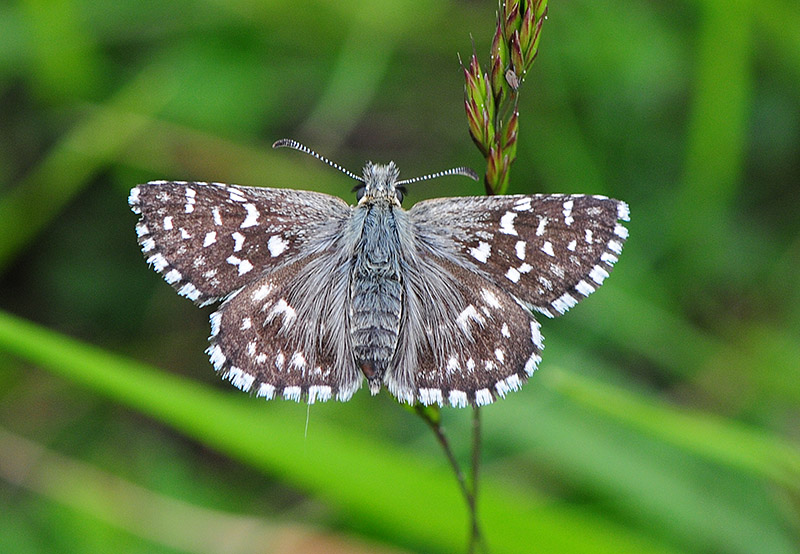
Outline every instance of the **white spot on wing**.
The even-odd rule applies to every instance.
[[[239,368],[234,366],[231,366],[224,376],[231,381],[232,384],[243,391],[249,391],[255,381],[255,377]]]
[[[190,283],[186,283],[177,291],[180,295],[188,298],[192,301],[196,301],[201,295],[200,291],[196,287]]]
[[[182,277],[180,272],[176,269],[172,269],[164,275],[164,279],[170,284],[176,283],[176,282],[180,281]]]
[[[221,370],[226,360],[225,356],[218,345],[213,345],[206,351],[209,355],[211,363],[217,371]]]
[[[509,211],[502,216],[500,220],[500,232],[505,234],[517,236],[518,234],[516,230],[513,226],[513,222],[517,214]]]
[[[217,336],[219,332],[221,320],[221,312],[215,312],[210,315],[211,333],[211,337]]]
[[[568,243],[567,248],[569,251],[573,251],[574,252],[576,250],[577,242],[576,240],[573,240]]]
[[[605,279],[610,275],[605,269],[598,265],[595,265],[589,274],[589,277],[598,284],[602,284]]]
[[[313,385],[308,388],[308,403],[313,404],[317,400],[322,401],[326,401],[330,399],[332,395],[332,390],[330,386],[322,385]]]
[[[593,242],[593,231],[590,229],[586,229],[585,232],[585,241],[590,244]]]
[[[561,266],[551,263],[549,269],[552,274],[562,280],[565,276],[565,272],[563,268]]]
[[[147,263],[151,264],[157,272],[161,272],[169,265],[166,259],[162,254],[157,253],[147,258]]]
[[[212,210],[213,222],[214,220],[215,225],[222,225],[222,221],[219,207],[213,207]]]
[[[543,337],[540,330],[541,325],[535,320],[531,320],[530,324],[531,334],[531,338],[532,342],[537,348],[540,352],[544,348],[543,341]]]
[[[515,202],[514,210],[519,211],[531,211],[531,198],[527,197],[525,198],[521,198]]]
[[[578,301],[568,293],[564,293],[563,295],[552,302],[551,304],[559,313],[563,314],[572,307],[577,304]]]
[[[585,296],[591,295],[590,294],[595,291],[595,288],[584,280],[582,280],[577,283],[575,287],[578,292]]]
[[[270,321],[275,318],[279,314],[283,314],[284,322],[290,322],[296,319],[296,311],[287,303],[285,299],[281,298],[274,306],[267,316],[267,320]]]
[[[437,388],[419,388],[419,399],[422,404],[426,405],[430,405],[434,404],[443,405],[443,400],[442,391]]]
[[[226,260],[229,264],[237,266],[239,275],[242,275],[252,270],[253,266],[248,260],[244,259],[240,259],[235,256],[231,255]]]
[[[267,246],[269,250],[272,257],[276,257],[278,256],[288,249],[289,243],[285,240],[279,235],[274,235],[269,238]]]
[[[552,244],[550,241],[545,241],[541,247],[541,250],[548,255],[554,257],[555,255]]]
[[[469,250],[469,254],[473,256],[477,260],[483,263],[486,263],[491,253],[491,245],[486,242],[480,241],[477,248],[474,247]]]
[[[485,321],[485,319],[479,314],[474,306],[471,303],[467,308],[462,311],[457,318],[456,322],[465,334],[470,335],[470,321],[477,321],[482,327]]]
[[[185,192],[186,201],[185,208],[185,213],[189,213],[193,212],[196,199],[196,192],[193,188],[186,187]],[[176,184],[181,184],[186,182],[176,181]]]
[[[131,189],[130,194],[128,200],[129,205],[133,206],[138,205],[140,201],[139,198],[140,193],[140,189],[138,186]]]
[[[506,338],[510,338],[511,336],[510,331],[508,325],[504,321],[501,328],[501,332],[502,336]]]
[[[257,225],[257,221],[259,216],[259,212],[254,204],[247,203],[243,205],[247,213],[245,219],[240,226],[240,228],[245,228]]]
[[[256,391],[256,396],[263,397],[267,400],[274,398],[275,392],[275,388],[273,385],[265,383],[261,383],[257,392]]]
[[[630,215],[629,208],[627,204],[623,202],[619,202],[617,205],[618,220],[619,219],[626,221],[630,220]]]
[[[252,294],[252,299],[257,302],[262,300],[268,296],[273,289],[273,287],[270,283],[266,283],[259,288]]]
[[[241,194],[241,192],[232,187],[228,187],[229,194],[229,198],[233,201],[240,202],[246,202],[246,198]]]
[[[628,236],[628,229],[621,225],[617,224],[614,230],[614,234],[615,234],[625,240]]]
[[[452,407],[465,407],[468,405],[468,401],[467,394],[463,391],[455,390],[451,390],[448,396],[448,399]]]
[[[537,352],[533,352],[529,358],[526,362],[524,369],[528,376],[532,376],[532,375],[536,369],[538,364],[541,360],[541,356]]]
[[[515,245],[516,256],[521,260],[525,259],[526,244],[528,244],[524,241],[517,241]]]
[[[618,261],[618,257],[610,253],[606,252],[604,252],[601,256],[601,261],[605,262],[611,265],[612,265]]]
[[[290,367],[294,367],[298,369],[302,369],[306,367],[307,363],[302,353],[298,351],[293,354],[290,360],[289,365]]]
[[[244,235],[238,232],[235,232],[231,235],[234,241],[234,252],[237,252],[241,250],[245,239]]]
[[[475,392],[475,405],[480,406],[486,405],[492,403],[493,399],[490,389],[483,388]]]
[[[545,233],[545,229],[548,222],[548,218],[546,217],[541,217],[537,226],[536,233],[537,236],[541,236]]]
[[[289,400],[300,401],[301,393],[301,386],[290,386],[284,388],[283,393],[284,399]]]
[[[506,278],[515,283],[517,283],[522,275],[520,273],[516,268],[510,267],[505,275]]]
[[[216,241],[216,234],[215,230],[210,232],[206,233],[203,244],[203,247],[207,247],[215,243]]]
[[[499,300],[495,294],[491,291],[484,288],[481,292],[482,297],[486,304],[492,308],[496,309],[501,307]]]
[[[166,216],[163,221],[163,229],[165,230],[169,230],[173,229],[173,220],[172,216]]]
[[[574,220],[571,214],[573,208],[574,202],[571,198],[563,203],[563,208],[564,220],[566,225],[571,225]]]

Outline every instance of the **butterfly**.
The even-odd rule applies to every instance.
[[[182,295],[201,306],[222,302],[212,316],[208,353],[216,371],[240,389],[268,399],[276,397],[308,402],[349,399],[366,381],[373,396],[384,387],[401,402],[458,406],[485,405],[522,386],[540,363],[544,340],[533,312],[558,317],[601,286],[618,259],[629,231],[619,222],[629,220],[628,204],[602,196],[549,194],[439,198],[417,202],[407,211],[401,206],[408,183],[445,175],[478,176],[466,167],[402,181],[396,166],[367,163],[359,177],[289,138],[274,144],[303,151],[341,170],[355,180],[356,204],[351,206],[339,198],[317,192],[199,182],[155,181],[132,188],[129,199],[130,208],[141,217],[135,229],[147,262]]]

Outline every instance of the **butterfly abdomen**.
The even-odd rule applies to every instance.
[[[362,234],[357,247],[351,275],[350,331],[356,364],[368,379],[371,391],[378,392],[383,376],[394,355],[399,334],[403,297],[399,245],[391,207],[378,205],[369,207],[369,212],[364,219]]]

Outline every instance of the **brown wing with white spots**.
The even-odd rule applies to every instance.
[[[331,399],[348,400],[361,385],[363,377],[346,351],[337,353],[337,348],[320,319],[328,309],[309,308],[310,304],[297,295],[297,286],[307,270],[306,259],[282,267],[261,277],[227,299],[211,317],[210,345],[207,352],[213,365],[222,376],[240,389],[268,399],[278,397],[298,401],[304,399],[309,403]],[[339,310],[334,297],[320,297],[315,302],[326,304],[333,302],[330,309]],[[336,362],[337,358],[346,362]]]
[[[413,269],[405,273],[406,298],[397,351],[391,368],[384,377],[385,386],[400,402],[447,405],[458,407],[487,404],[511,391],[520,388],[537,367],[543,346],[538,322],[532,319],[528,310],[509,294],[480,274],[422,249]]]
[[[136,227],[139,243],[149,263],[182,295],[201,305],[205,305],[221,299],[264,273],[300,257],[326,249],[339,233],[342,224],[350,212],[349,206],[339,198],[314,192],[226,185],[217,183],[155,181],[132,188],[129,199],[130,208],[142,217]]]
[[[428,337],[434,336],[432,325],[444,325],[451,338],[448,349],[439,352],[442,340],[422,341],[417,352],[417,361],[413,376],[413,390],[403,390],[392,374],[387,379],[387,387],[398,399],[408,401],[412,398],[424,404],[450,405],[454,407],[489,404],[498,396],[503,397],[510,391],[519,389],[532,374],[540,361],[543,341],[538,322],[530,317],[530,312],[494,283],[465,268],[441,261],[453,278],[453,285],[461,307],[455,310],[451,318],[430,320],[424,323]],[[423,299],[422,312],[423,318],[436,311],[432,306],[426,306]]]
[[[532,308],[550,317],[562,314],[596,289],[608,275],[622,250],[629,231],[619,222],[629,219],[628,205],[623,202],[600,196],[578,195],[518,195],[506,196],[431,199],[412,206],[410,213],[419,229],[427,229],[425,239],[443,253],[455,252],[462,262],[484,274],[499,286]]]

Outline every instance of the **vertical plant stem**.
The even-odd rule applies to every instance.
[[[470,511],[472,522],[470,541],[468,550],[470,554],[474,553],[478,547],[482,546],[483,551],[487,550],[484,543],[479,523],[477,506],[480,464],[481,444],[481,420],[480,416],[481,410],[479,406],[473,407],[472,432],[471,486],[470,507]]]
[[[473,441],[472,464],[470,480],[466,479],[465,475],[453,452],[448,439],[441,425],[440,413],[438,407],[416,404],[414,408],[415,413],[421,417],[431,429],[442,448],[453,470],[468,509],[470,522],[469,531],[468,552],[473,554],[482,542],[482,535],[476,509],[476,491],[478,464],[480,456],[480,429],[479,416],[473,415]],[[475,412],[479,413],[479,408],[475,407]]]

